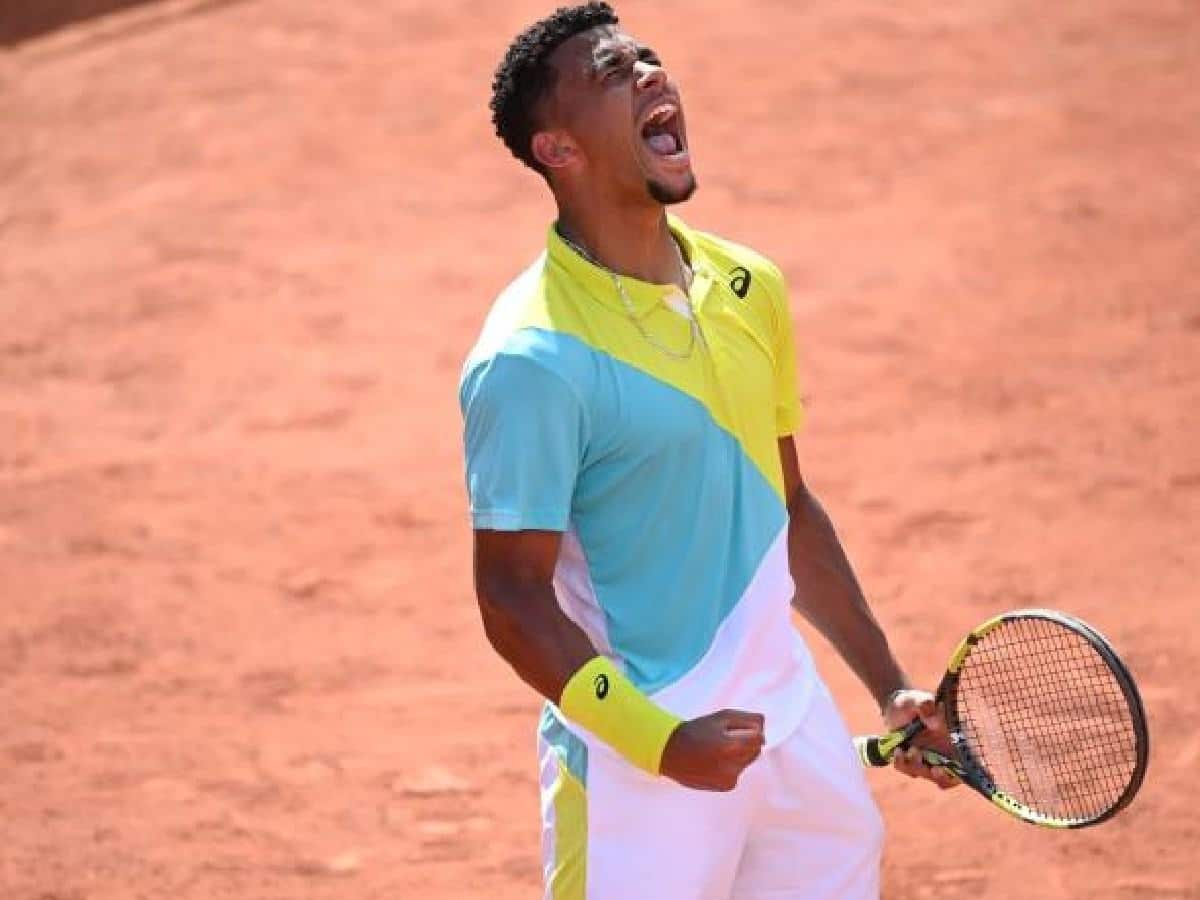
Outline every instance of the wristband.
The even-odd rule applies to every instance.
[[[596,656],[587,662],[571,676],[564,687],[558,705],[566,716],[606,742],[634,765],[654,775],[659,775],[662,754],[669,736],[682,721],[651,701],[605,656]]]

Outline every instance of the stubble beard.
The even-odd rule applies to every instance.
[[[665,206],[683,203],[692,197],[698,185],[694,174],[689,173],[687,183],[680,189],[673,189],[655,180],[647,179],[646,185],[649,195],[657,202]]]

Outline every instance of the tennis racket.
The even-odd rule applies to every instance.
[[[1148,761],[1149,738],[1143,705],[1132,677],[1107,641],[1097,631],[1076,618],[1052,610],[1028,609],[998,615],[973,630],[956,648],[937,691],[953,745],[953,759],[927,748],[921,752],[928,765],[944,767],[1002,810],[1026,822],[1052,828],[1079,828],[1104,822],[1130,803],[1142,784]],[[864,766],[884,766],[925,727],[918,718],[904,728],[884,735],[857,737],[854,742]]]

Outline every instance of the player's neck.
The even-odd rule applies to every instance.
[[[680,268],[680,258],[668,225],[664,207],[656,205],[616,211],[581,204],[571,205],[560,201],[557,226],[560,234],[586,252],[592,261],[619,274],[643,281],[660,284],[681,283],[684,275]]]

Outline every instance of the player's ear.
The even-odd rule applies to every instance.
[[[578,148],[569,135],[561,131],[537,131],[531,139],[531,148],[532,154],[537,161],[548,170],[564,168],[577,158]]]

